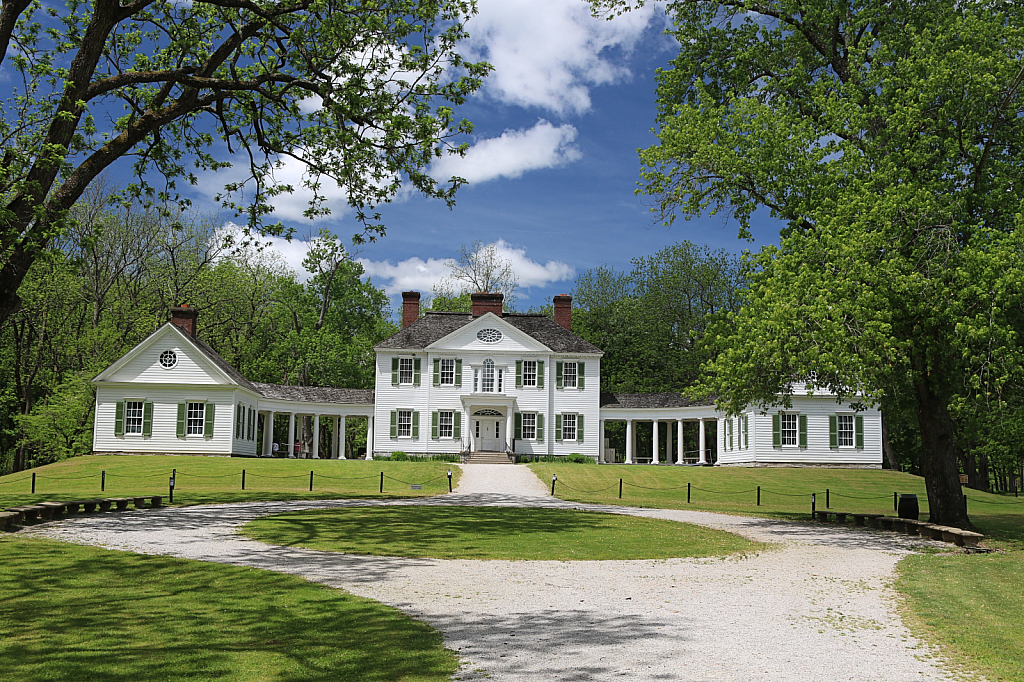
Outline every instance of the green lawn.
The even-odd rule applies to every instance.
[[[676,557],[703,557],[753,551],[764,547],[731,533],[670,521],[574,510],[485,507],[402,507],[317,510],[283,514],[257,519],[243,527],[242,533],[268,543],[355,554],[456,559],[566,560],[653,559]]]
[[[175,505],[274,500],[401,497],[427,496],[448,493],[447,470],[452,470],[454,485],[461,473],[459,466],[430,462],[382,462],[355,460],[303,460],[208,457],[100,455],[79,457],[27,471],[0,477],[0,508],[46,500],[157,494],[167,495],[169,476],[176,469]],[[246,470],[246,490],[241,490],[241,471]],[[36,495],[31,494],[31,479],[36,473]],[[101,471],[106,471],[105,491],[101,491]],[[383,495],[379,493],[381,472],[385,474]],[[410,490],[410,484],[423,484],[423,490]],[[313,471],[313,492],[309,491],[310,471]]]
[[[137,682],[145,680],[332,681],[448,681],[457,668],[456,655],[443,647],[440,633],[392,608],[295,577],[254,569],[118,552],[7,535],[0,538],[0,680],[14,682],[103,680],[107,682]]]

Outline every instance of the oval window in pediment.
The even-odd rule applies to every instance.
[[[485,343],[496,343],[502,340],[503,336],[501,331],[493,328],[486,328],[478,331],[477,334],[477,339]]]

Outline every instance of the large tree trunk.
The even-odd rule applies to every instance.
[[[919,372],[915,385],[917,401],[916,409],[922,440],[921,467],[926,486],[930,513],[929,521],[934,524],[973,530],[967,514],[966,504],[961,487],[953,434],[953,423],[948,411],[946,402],[935,390],[926,372]]]
[[[884,452],[891,470],[899,471],[900,467],[896,458],[894,449],[889,438],[888,420],[884,412],[880,412],[881,422],[881,426],[882,444]]]

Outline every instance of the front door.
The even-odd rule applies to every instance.
[[[502,425],[502,420],[488,417],[474,417],[474,431],[476,447],[476,451],[501,451],[503,442]]]

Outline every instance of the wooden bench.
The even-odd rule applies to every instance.
[[[24,505],[22,506],[6,508],[6,512],[17,512],[23,514],[25,520],[30,522],[38,520],[41,514],[49,517],[50,514],[49,509],[40,505]]]
[[[150,500],[152,507],[156,508],[162,506],[162,496],[158,495],[152,496],[144,496],[132,498],[136,508],[141,509],[146,508],[146,500]]]
[[[38,503],[38,506],[47,507],[50,511],[50,518],[56,518],[62,515],[65,511],[67,507],[67,503],[63,502],[45,501]]]
[[[854,518],[855,525],[860,526],[865,526],[865,521],[870,521],[874,519],[878,518],[885,515],[880,514],[858,513],[854,513],[850,515]]]
[[[83,508],[85,513],[91,513],[95,512],[97,507],[100,503],[100,500],[94,499],[87,500],[70,501],[65,503],[68,509],[69,513],[78,513],[79,507]]]
[[[19,512],[5,511],[0,513],[0,529],[5,530],[17,524],[21,523],[23,515]]]
[[[107,498],[104,500],[107,504],[107,510],[109,510],[110,504],[115,504],[117,511],[124,511],[128,509],[128,505],[133,501],[133,498],[129,498]]]
[[[978,533],[958,528],[941,526],[926,523],[925,527],[929,536],[934,539],[940,539],[946,542],[951,542],[958,546],[963,546],[976,547],[980,541],[984,536]],[[925,534],[924,528],[921,534]]]
[[[831,515],[837,523],[846,523],[846,518],[849,514],[848,512],[844,512],[831,510],[815,510],[815,516],[818,520],[828,522]]]

